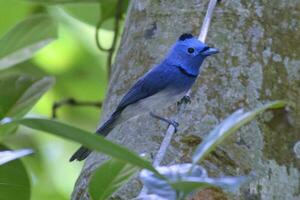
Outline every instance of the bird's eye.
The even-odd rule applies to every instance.
[[[188,53],[192,54],[194,52],[194,48],[188,48]]]

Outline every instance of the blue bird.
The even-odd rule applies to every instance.
[[[152,68],[133,85],[121,100],[116,109],[105,123],[96,130],[96,134],[107,136],[114,127],[123,122],[144,113],[150,112],[151,116],[165,121],[176,126],[175,122],[164,118],[154,114],[153,111],[158,108],[161,109],[169,106],[180,100],[192,86],[200,72],[200,67],[204,59],[208,56],[218,53],[217,49],[209,47],[205,44],[198,40],[190,34],[185,33],[181,35],[169,51],[166,57],[157,65]],[[82,146],[76,151],[70,159],[70,161],[76,160],[80,161],[85,159],[90,154],[90,150]]]

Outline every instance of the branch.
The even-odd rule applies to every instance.
[[[95,102],[83,101],[79,101],[73,98],[69,98],[64,100],[56,102],[52,105],[52,117],[53,119],[57,118],[57,110],[61,107],[66,105],[73,106],[90,106],[100,108],[102,107],[102,102]]]
[[[167,149],[171,141],[172,137],[175,132],[175,127],[173,125],[169,125],[164,138],[161,144],[160,148],[157,153],[153,162],[153,166],[156,167],[158,167],[163,159],[165,154],[166,154]]]
[[[221,2],[218,0],[210,0],[207,11],[205,16],[204,21],[202,25],[200,33],[198,39],[199,40],[204,43],[206,39],[208,31],[208,29],[210,25],[213,13],[215,7],[217,2]]]
[[[202,25],[198,39],[199,40],[204,43],[205,43],[206,37],[207,37],[208,29],[210,25],[213,13],[215,7],[217,2],[221,2],[221,0],[210,0],[207,11],[205,16],[204,21]],[[184,99],[190,99],[191,94],[191,90],[189,90],[185,95]]]
[[[175,127],[172,126],[174,125],[169,125],[164,138],[158,151],[154,159],[153,164],[154,167],[158,167],[163,159],[166,153],[167,149],[170,144],[172,137],[175,132]],[[208,30],[212,17],[213,11],[215,7],[217,2],[220,2],[220,0],[210,0],[206,14],[201,29],[198,39],[199,40],[204,43],[207,36]],[[137,196],[141,197],[147,194],[147,190],[146,189],[144,185],[139,195]],[[190,96],[191,90],[189,90],[186,95],[186,99],[187,97],[189,100]],[[183,102],[179,104],[179,110],[185,102],[183,100]]]

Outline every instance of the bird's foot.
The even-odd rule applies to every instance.
[[[179,123],[174,120],[169,119],[167,120],[170,126],[171,124],[174,128],[174,131],[176,134],[177,130],[177,129],[179,125]]]
[[[182,104],[190,104],[191,103],[191,99],[190,95],[186,94],[180,101],[179,100],[177,104],[179,105]]]
[[[179,125],[179,123],[174,120],[168,119],[165,118],[155,114],[151,112],[150,111],[150,115],[155,118],[165,122],[169,124],[167,125],[172,125],[174,127],[175,131],[176,132],[177,132],[177,128]]]

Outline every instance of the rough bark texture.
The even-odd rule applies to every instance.
[[[290,0],[230,0],[222,3],[215,11],[214,17],[209,32],[207,42],[220,49],[221,53],[208,59],[203,66],[201,75],[193,88],[192,103],[186,106],[177,119],[180,124],[178,133],[174,137],[165,160],[165,164],[171,164],[190,161],[191,152],[194,148],[209,131],[223,119],[235,110],[241,107],[249,109],[255,108],[268,101],[282,99],[288,100],[291,106],[285,110],[271,111],[264,114],[257,120],[244,127],[233,136],[226,140],[217,151],[210,156],[203,164],[212,176],[247,174],[254,171],[257,176],[234,195],[224,193],[218,190],[200,191],[193,199],[284,199],[293,200],[300,199],[300,100],[300,1]],[[182,32],[191,32],[198,35],[208,1],[194,0],[185,1],[181,0],[133,0],[130,6],[120,47],[113,70],[113,74],[104,107],[102,121],[105,121],[122,96],[134,81],[162,58],[170,46]],[[119,126],[110,134],[109,138],[128,147],[138,153],[155,153],[158,148],[166,129],[166,125],[146,115]],[[88,199],[87,190],[87,183],[92,170],[104,160],[104,156],[94,154],[88,158],[74,189],[73,199]],[[122,199],[129,199],[135,196],[139,190],[141,185],[138,180],[134,180],[117,195]],[[166,116],[173,116],[177,111],[175,106],[161,112]]]

